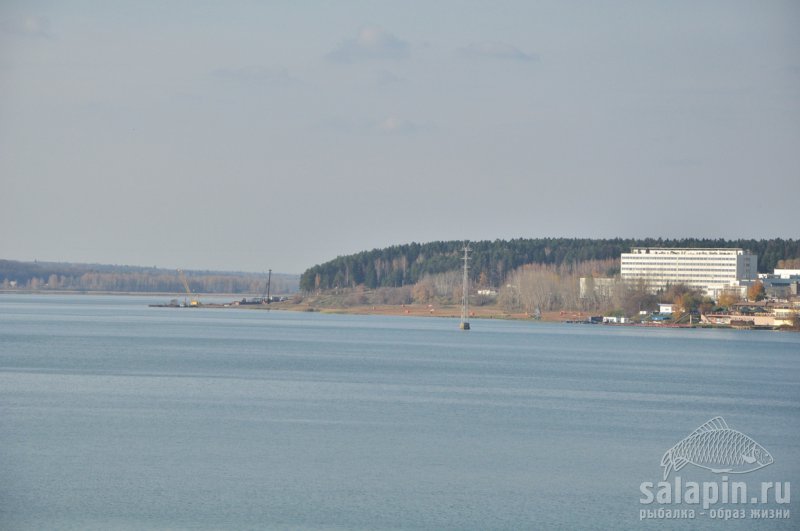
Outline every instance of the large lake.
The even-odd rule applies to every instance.
[[[452,319],[331,315],[274,311],[147,308],[166,298],[136,297],[0,295],[0,529],[189,529],[332,528],[517,529],[800,528],[799,489],[789,505],[751,504],[740,507],[790,509],[790,520],[717,521],[708,511],[692,520],[640,520],[640,510],[660,506],[640,504],[640,483],[662,480],[661,458],[667,450],[715,415],[764,446],[775,459],[770,466],[731,478],[756,488],[763,481],[793,482],[800,490],[800,334],[751,331],[652,329],[478,320],[464,333]],[[720,475],[688,463],[678,474],[686,481],[720,481]]]

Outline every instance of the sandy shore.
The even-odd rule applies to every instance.
[[[348,307],[323,307],[305,303],[295,304],[287,302],[269,305],[270,309],[294,311],[311,311],[325,313],[366,315],[461,318],[461,307],[457,305],[430,305],[418,304],[396,305],[360,305]],[[497,319],[534,320],[529,313],[512,313],[496,306],[477,306],[470,308],[470,318],[481,319]],[[589,315],[584,312],[544,312],[541,317],[541,321],[556,322],[575,319],[585,319]],[[264,307],[251,307],[255,309],[263,309]]]

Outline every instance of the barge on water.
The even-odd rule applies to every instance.
[[[169,303],[163,304],[150,304],[149,307],[162,308],[197,308],[201,306],[199,302],[195,301],[192,301],[193,304],[187,304],[185,300],[182,304],[178,299],[170,299]]]

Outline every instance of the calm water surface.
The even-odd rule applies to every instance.
[[[718,522],[704,516],[690,522],[639,522],[640,483],[660,481],[663,452],[717,414],[770,450],[775,463],[734,480],[794,482],[800,490],[800,334],[701,330],[665,330],[476,320],[470,333],[459,331],[455,320],[234,310],[147,308],[147,304],[164,300],[142,297],[0,295],[0,529],[257,529],[262,528],[375,529],[541,529],[800,528],[799,489],[790,505],[790,521]],[[688,464],[680,473],[685,481],[718,481],[718,475]]]

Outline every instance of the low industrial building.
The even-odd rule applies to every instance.
[[[769,328],[794,327],[800,311],[800,304],[788,303],[778,303],[763,301],[757,303],[751,302],[743,302],[732,305],[729,309],[702,315],[701,322],[716,325],[730,326],[736,328]]]
[[[796,269],[774,269],[774,274],[759,274],[758,279],[763,285],[766,298],[786,300],[797,297],[800,293],[800,270]]]
[[[776,278],[785,279],[800,279],[800,269],[793,269],[775,268],[773,274]]]

